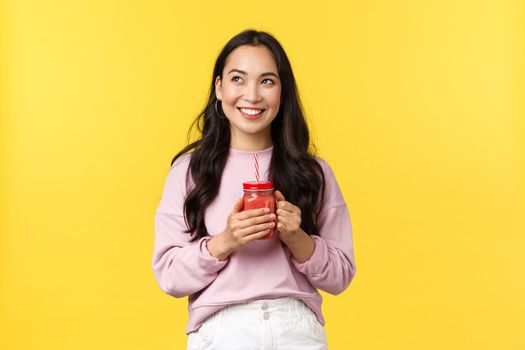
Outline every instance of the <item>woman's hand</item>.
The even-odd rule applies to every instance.
[[[287,201],[279,190],[275,191],[275,196],[278,201],[276,210],[277,218],[277,228],[281,241],[287,245],[296,260],[301,263],[307,261],[313,254],[315,247],[315,242],[308,234],[301,229],[301,209]]]
[[[277,229],[279,232],[280,239],[284,241],[285,243],[290,241],[297,237],[302,232],[301,225],[301,210],[296,206],[286,201],[284,196],[280,191],[276,190],[275,192],[275,196],[278,202],[276,206],[277,224]]]
[[[224,260],[233,252],[242,248],[250,242],[261,238],[268,234],[271,228],[275,226],[276,215],[269,212],[269,208],[262,208],[242,211],[243,199],[239,198],[236,202],[232,211],[228,217],[225,230],[211,239],[207,243],[207,247],[210,254],[220,260]]]

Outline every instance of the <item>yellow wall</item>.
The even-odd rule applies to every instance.
[[[525,309],[525,103],[525,2],[517,0],[471,1],[331,1],[312,3],[280,1],[249,2],[111,1],[5,0],[1,6],[1,92],[0,349],[183,349],[186,341],[187,301],[166,296],[157,286],[151,268],[153,241],[153,217],[172,156],[184,145],[187,128],[204,103],[215,59],[224,42],[245,28],[268,30],[279,39],[289,54],[319,152],[332,166],[348,203],[354,228],[355,254],[358,272],[349,289],[339,296],[324,295],[329,349],[523,349]]]

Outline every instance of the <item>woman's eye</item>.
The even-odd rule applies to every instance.
[[[232,81],[236,82],[240,80],[237,80],[237,78],[241,79],[241,77],[239,76],[235,76],[231,78],[231,82]],[[264,79],[263,82],[266,81],[268,81],[272,83],[270,84],[274,84],[274,81],[271,79]]]

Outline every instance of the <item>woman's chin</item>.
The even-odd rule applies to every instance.
[[[252,123],[240,122],[242,123],[236,123],[233,125],[237,132],[243,133],[244,134],[248,134],[255,135],[260,133],[270,126],[271,125],[260,125],[262,124],[255,125]]]

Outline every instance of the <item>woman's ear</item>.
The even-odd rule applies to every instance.
[[[222,101],[222,82],[219,75],[218,77],[217,75],[215,82],[215,93],[217,97],[217,99]]]

